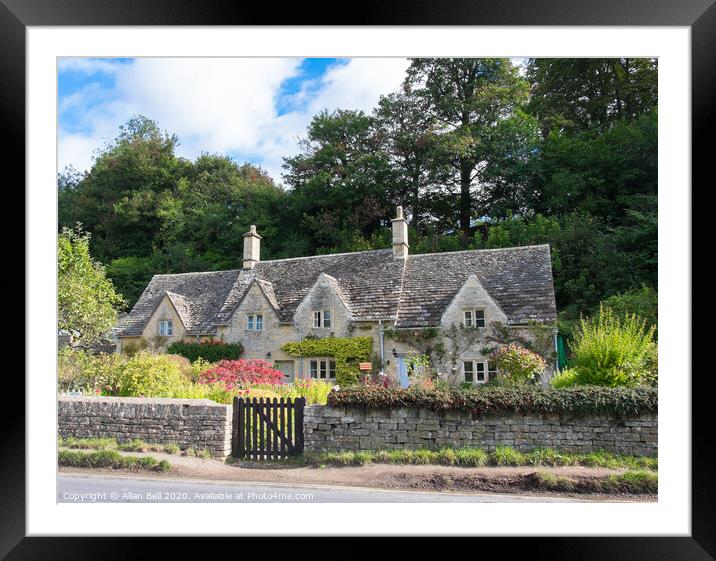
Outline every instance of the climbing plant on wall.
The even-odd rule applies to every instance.
[[[336,365],[336,382],[341,386],[348,386],[356,383],[360,372],[358,362],[369,361],[372,350],[372,337],[337,338],[329,337],[320,339],[306,339],[301,342],[293,342],[287,343],[282,346],[283,351],[293,356],[308,357],[334,357]]]

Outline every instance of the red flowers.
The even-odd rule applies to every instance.
[[[199,383],[207,384],[222,382],[227,390],[233,390],[251,385],[266,384],[274,385],[283,383],[284,374],[275,369],[270,362],[256,359],[241,359],[237,360],[222,360],[214,367],[207,370],[199,375]]]

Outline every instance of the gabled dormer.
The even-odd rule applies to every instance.
[[[170,291],[166,291],[163,298],[159,301],[155,309],[151,315],[141,335],[146,339],[150,339],[157,336],[165,337],[170,340],[181,340],[186,332],[191,328],[191,305],[187,298],[183,296]]]
[[[466,327],[486,327],[491,323],[496,321],[505,324],[508,320],[507,316],[499,304],[489,293],[480,282],[475,274],[470,274],[462,286],[457,292],[442,315],[441,322],[442,326],[459,325]]]
[[[327,336],[332,333],[336,336],[347,336],[347,326],[352,317],[349,298],[346,292],[335,278],[325,273],[321,273],[299,305],[294,315],[294,321],[306,333],[310,333],[317,336]]]

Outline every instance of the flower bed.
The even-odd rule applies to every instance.
[[[627,416],[657,411],[657,389],[649,387],[627,388],[611,388],[591,386],[583,386],[561,389],[537,386],[517,387],[488,387],[469,389],[431,390],[419,388],[387,388],[372,386],[343,388],[329,393],[327,400],[328,405],[341,407],[390,408],[415,407],[441,411],[468,411],[475,414],[519,413],[523,412],[583,414],[604,413]]]

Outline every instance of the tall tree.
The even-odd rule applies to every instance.
[[[324,111],[312,118],[306,136],[299,143],[301,152],[296,156],[284,159],[284,179],[291,188],[291,209],[304,234],[310,238],[312,250],[323,247],[342,247],[345,242],[356,237],[367,239],[390,217],[390,173],[388,159],[382,151],[375,132],[374,119],[360,111],[339,110],[331,113]]]
[[[530,59],[527,66],[527,76],[532,85],[530,110],[540,121],[545,139],[553,129],[578,132],[596,127],[604,129],[617,120],[633,119],[652,110],[657,105],[657,60],[644,58],[568,58],[564,59]]]
[[[85,229],[92,232],[92,250],[95,257],[105,262],[120,256],[145,255],[151,252],[153,242],[160,228],[160,221],[157,210],[164,192],[174,189],[182,169],[188,163],[177,158],[174,153],[178,141],[176,136],[162,133],[155,122],[140,116],[131,118],[120,130],[119,136],[102,150],[95,160],[91,170],[71,189],[62,189],[59,194],[61,225],[71,227],[78,222],[82,223]]]
[[[441,59],[412,59],[405,82],[405,89],[426,100],[428,110],[439,125],[439,144],[444,183],[458,187],[457,221],[465,242],[471,239],[471,223],[473,216],[483,216],[487,209],[477,204],[501,174],[499,168],[507,162],[523,157],[531,143],[524,141],[534,136],[536,129],[530,118],[520,111],[520,106],[527,101],[528,85],[508,59],[483,59],[445,58]],[[474,196],[476,187],[480,192]]]
[[[387,155],[392,174],[390,189],[395,198],[394,203],[402,205],[411,216],[411,226],[419,231],[423,231],[426,224],[435,213],[433,208],[440,197],[440,187],[436,185],[433,171],[434,165],[436,138],[435,118],[429,110],[428,101],[424,98],[403,91],[394,93],[381,97],[375,110],[376,128],[382,149]]]

